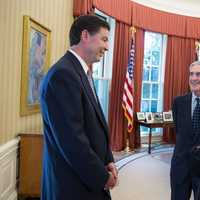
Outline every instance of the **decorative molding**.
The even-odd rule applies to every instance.
[[[17,174],[17,162],[19,138],[16,138],[1,146],[0,147],[0,200],[17,200],[16,180]]]

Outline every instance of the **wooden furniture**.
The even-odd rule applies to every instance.
[[[40,134],[19,134],[20,138],[19,157],[19,181],[18,194],[20,198],[25,197],[40,197],[41,180],[42,164],[43,139],[43,136]]]
[[[149,136],[148,147],[148,151],[149,155],[151,152],[151,148],[152,132],[152,128],[163,128],[170,127],[174,127],[174,123],[172,122],[156,122],[156,123],[154,122],[148,123],[144,121],[137,121],[138,125],[138,129],[141,127],[139,126],[143,126],[149,128]]]

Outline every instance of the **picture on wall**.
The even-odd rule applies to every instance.
[[[24,16],[23,21],[23,40],[22,57],[21,90],[20,111],[20,115],[22,116],[31,114],[36,113],[40,111],[39,104],[39,90],[41,82],[50,65],[50,40],[51,32],[50,30],[34,20],[28,16]]]

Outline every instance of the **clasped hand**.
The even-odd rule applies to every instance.
[[[114,163],[112,163],[114,162],[110,163],[106,166],[106,170],[107,169],[109,173],[109,177],[106,184],[104,189],[111,189],[117,185],[118,181],[118,171]]]

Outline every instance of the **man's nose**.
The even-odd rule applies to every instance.
[[[107,41],[105,44],[105,51],[108,51],[109,47],[109,45]]]

